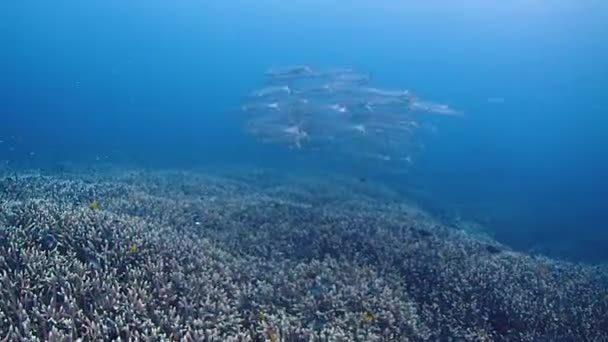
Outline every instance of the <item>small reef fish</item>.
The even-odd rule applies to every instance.
[[[273,109],[277,109],[278,111],[279,107],[279,104],[276,102],[271,103],[267,104],[267,108]]]
[[[375,316],[372,313],[368,311],[367,311],[362,314],[362,321],[366,323],[370,323],[374,321],[375,320]]]
[[[437,114],[449,116],[462,116],[462,113],[455,110],[444,104],[438,104],[430,102],[415,100],[410,103],[409,107],[411,111],[420,111]]]
[[[301,130],[299,126],[291,126],[284,129],[283,128],[283,132],[288,134],[289,135],[293,136],[294,140],[295,138],[295,143],[296,147],[301,148],[301,141],[307,139],[308,135],[305,131]]]
[[[278,340],[277,336],[273,329],[267,321],[266,315],[264,313],[260,312],[257,315],[257,319],[260,324],[264,326],[267,335],[269,340],[272,342],[277,342]]]
[[[414,95],[408,90],[390,90],[367,87],[369,88],[364,88],[363,91],[373,95],[382,96],[380,97],[399,98],[408,98]]]
[[[263,88],[253,92],[251,96],[258,97],[266,97],[268,96],[282,94],[282,93],[287,94],[291,94],[292,92],[289,86],[268,86],[270,87]]]
[[[331,109],[337,112],[342,113],[346,113],[348,110],[348,108],[342,105],[338,104],[334,104],[330,106],[330,110]]]
[[[299,65],[297,66],[285,67],[285,68],[269,70],[266,72],[266,76],[278,80],[283,80],[293,78],[297,78],[301,77],[312,76],[316,74],[311,67],[304,65]]]
[[[88,208],[92,210],[99,210],[101,207],[98,201],[93,201],[88,204]]]
[[[364,125],[358,124],[360,125],[356,125],[351,128],[354,130],[360,132],[364,134],[368,133],[367,132],[367,131]]]

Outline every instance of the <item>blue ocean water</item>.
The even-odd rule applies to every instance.
[[[560,258],[593,262],[608,261],[607,197],[608,151],[608,104],[606,93],[608,86],[608,4],[600,1],[466,1],[452,4],[442,1],[408,2],[388,1],[156,1],[27,1],[3,1],[0,8],[0,161],[11,166],[55,169],[64,162],[133,164],[148,167],[192,167],[229,164],[274,167],[300,171],[342,171],[357,177],[372,172],[374,180],[399,188],[439,215],[481,221],[497,239],[521,250],[539,251]],[[377,83],[393,88],[413,88],[418,93],[464,111],[465,117],[436,119],[436,132],[424,137],[424,149],[408,174],[397,175],[300,156],[292,150],[260,144],[242,132],[239,109],[242,96],[260,85],[264,71],[270,67],[297,64],[352,67],[370,73]]]

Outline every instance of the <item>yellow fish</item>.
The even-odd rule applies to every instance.
[[[362,321],[369,323],[375,320],[375,318],[373,314],[368,311],[367,311],[363,313],[362,317]]]
[[[259,322],[265,322],[266,320],[266,318],[264,314],[260,312],[261,313],[258,313],[257,317]]]
[[[97,210],[100,209],[100,205],[98,201],[94,201],[88,204],[89,209],[93,210]]]
[[[129,248],[129,251],[132,253],[137,253],[138,249],[137,245],[135,244],[131,244]]]
[[[270,326],[267,326],[266,329],[266,331],[270,341],[273,342],[277,342],[277,337],[273,330]]]

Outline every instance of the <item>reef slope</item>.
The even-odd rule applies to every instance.
[[[545,340],[608,341],[608,273],[606,267],[578,265],[515,252],[495,242],[442,226],[416,207],[406,204],[388,190],[354,182],[283,177],[265,172],[236,173],[217,175],[210,173],[114,171],[96,174],[70,174],[47,176],[32,173],[0,177],[0,341],[140,340],[145,341],[326,341],[534,341]]]

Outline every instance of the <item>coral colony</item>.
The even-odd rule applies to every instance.
[[[0,182],[0,341],[431,341],[605,341],[608,328],[608,269],[545,259],[513,251],[489,239],[479,240],[466,233],[442,225],[415,207],[384,200],[387,190],[379,196],[362,184],[335,179],[321,180],[292,179],[265,172],[224,176],[189,173],[140,173],[118,171],[93,174],[2,176]]]

